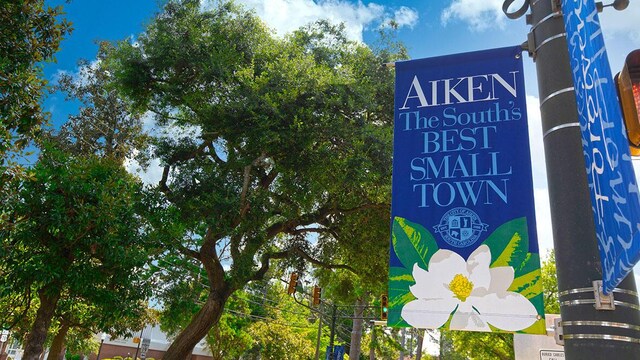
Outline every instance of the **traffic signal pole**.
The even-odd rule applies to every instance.
[[[559,340],[564,341],[565,357],[569,360],[596,359],[640,359],[640,311],[633,275],[628,276],[613,292],[614,310],[597,310],[595,304],[601,293],[594,292],[594,281],[603,279],[585,167],[575,93],[570,66],[566,35],[559,0],[526,0],[524,5],[518,11],[509,13],[509,7],[515,0],[506,0],[502,8],[510,18],[521,17],[529,6],[530,10],[527,21],[531,28],[526,47],[536,64],[543,132],[557,271],[561,319],[560,327],[555,331],[562,334]]]
[[[335,331],[337,312],[337,307],[334,303],[332,306],[332,316],[331,320],[330,337],[330,346],[329,344],[330,349],[329,360],[335,360],[335,354],[334,343]]]

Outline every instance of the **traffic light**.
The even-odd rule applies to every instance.
[[[318,306],[320,304],[321,294],[321,289],[320,287],[316,285],[313,290],[313,299],[312,303],[314,306]]]
[[[298,280],[298,274],[294,272],[294,273],[291,274],[287,292],[289,296],[295,293]]]
[[[380,299],[381,309],[381,320],[385,320],[385,322],[388,318],[388,296],[387,294],[383,294]]]
[[[640,155],[640,117],[638,116],[640,105],[640,50],[635,50],[628,54],[621,72],[616,75],[615,80],[622,111],[632,155]]]

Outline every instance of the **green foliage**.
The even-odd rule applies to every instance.
[[[58,147],[76,155],[93,154],[123,162],[127,157],[131,158],[136,150],[141,150],[145,148],[147,138],[142,131],[142,122],[140,114],[130,113],[125,103],[119,96],[112,85],[113,76],[105,67],[105,62],[108,50],[112,47],[108,43],[102,42],[95,60],[91,63],[85,60],[81,60],[78,65],[78,72],[74,75],[65,73],[59,75],[57,89],[66,93],[68,100],[78,101],[82,104],[77,115],[71,115],[68,120],[61,128],[56,135],[51,136]]]
[[[270,300],[276,299],[277,303],[272,303],[265,308],[264,320],[254,322],[250,327],[250,335],[254,340],[254,349],[256,347],[262,359],[312,359],[315,352],[315,343],[317,332],[317,326],[309,323],[308,320],[310,313],[306,308],[299,306],[285,293],[281,287],[277,286],[271,289],[276,291],[271,293]]]
[[[117,324],[123,320],[139,317],[146,307],[144,301],[149,294],[149,284],[146,280],[144,267],[148,260],[149,251],[152,247],[145,235],[142,219],[139,215],[140,184],[117,163],[92,156],[75,157],[51,148],[45,148],[33,170],[33,179],[16,180],[11,185],[18,195],[13,202],[5,204],[10,220],[0,231],[2,245],[0,249],[0,299],[27,298],[25,307],[36,306],[39,316],[46,304],[47,312],[40,315],[50,321],[58,310],[61,317],[69,310],[74,316],[84,313],[80,310],[90,305],[89,317],[91,321],[88,327],[105,330],[117,328]],[[2,320],[5,327],[28,319],[26,313],[14,312]],[[41,303],[32,302],[32,293],[37,293]],[[39,331],[46,330],[47,324],[39,324]]]
[[[402,348],[400,343],[398,340],[398,331],[396,330],[389,331],[383,327],[373,326],[368,333],[369,336],[364,337],[362,346],[361,359],[364,358],[369,359],[371,347],[374,348],[375,359],[397,359]]]
[[[152,211],[153,235],[163,239],[168,251],[176,251],[204,266],[194,273],[192,263],[179,272],[184,275],[197,274],[210,287],[201,301],[224,305],[230,295],[250,282],[264,278],[274,260],[287,258],[329,268],[347,256],[355,257],[356,237],[348,241],[351,251],[330,253],[341,241],[335,234],[346,234],[357,216],[364,218],[368,210],[388,210],[392,109],[393,74],[379,65],[393,57],[392,52],[376,53],[362,45],[346,40],[342,29],[321,21],[282,38],[275,37],[257,17],[225,1],[205,10],[196,1],[168,1],[163,10],[139,37],[137,46],[121,42],[106,61],[120,91],[138,111],[151,113],[159,129],[154,138],[152,151],[165,168]],[[221,316],[219,312],[206,318],[195,316],[192,323],[216,324]],[[311,232],[321,233],[323,237],[315,244]],[[168,262],[177,267],[187,261],[174,259]],[[384,248],[382,237],[377,237],[377,248]],[[331,226],[344,218],[343,227]],[[221,259],[231,267],[223,269]],[[186,354],[170,354],[181,358]]]
[[[21,150],[45,122],[46,118],[41,109],[41,98],[47,82],[42,78],[42,62],[53,60],[53,55],[58,50],[61,40],[70,32],[70,24],[60,17],[63,13],[61,7],[52,8],[45,5],[45,0],[16,0],[0,2],[0,70],[0,119],[2,119],[0,127],[0,166],[4,166],[7,152]],[[4,168],[0,168],[0,175],[4,175]]]
[[[458,332],[449,332],[452,338],[453,347],[458,354],[462,354],[471,360],[490,360],[499,359],[506,360],[515,358],[513,347],[513,334],[497,333],[484,333],[460,331]],[[443,333],[447,336],[447,332]]]
[[[547,258],[542,263],[541,274],[542,272],[542,284],[544,291],[544,306],[546,314],[560,314],[560,309],[556,268],[555,253],[552,249],[549,253]]]

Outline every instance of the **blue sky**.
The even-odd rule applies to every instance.
[[[379,1],[325,0],[236,0],[252,9],[271,27],[280,35],[316,19],[326,18],[334,22],[345,22],[350,38],[366,42],[373,40],[375,32],[383,22],[393,19],[400,25],[398,36],[407,46],[412,58],[427,57],[479,50],[520,44],[526,40],[528,29],[524,19],[510,20],[501,12],[502,0],[401,0]],[[140,33],[160,6],[158,0],[135,0],[87,1],[78,0],[68,3],[61,1],[50,1],[51,4],[63,4],[68,19],[73,22],[75,30],[62,44],[56,63],[46,65],[45,74],[49,80],[54,81],[58,71],[77,72],[76,63],[81,58],[94,59],[97,49],[96,40],[120,41]],[[533,166],[539,241],[543,253],[552,247],[549,205],[538,107],[537,88],[534,62],[525,55],[524,60]],[[628,8],[620,13],[608,7],[600,16],[611,65],[614,73],[620,69],[627,53],[640,47],[640,27],[636,24],[640,16],[640,1],[631,1]],[[46,100],[45,107],[52,112],[54,124],[58,125],[65,120],[69,113],[75,111],[75,105],[64,101],[63,96],[55,93]],[[152,171],[143,175],[150,181],[159,173]]]

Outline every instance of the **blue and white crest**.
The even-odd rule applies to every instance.
[[[445,242],[452,246],[460,248],[466,247],[471,245],[478,240],[482,232],[487,230],[488,225],[481,222],[479,216],[473,211],[467,208],[461,207],[457,207],[446,212],[441,219],[439,224],[434,227],[435,231],[440,234]]]

